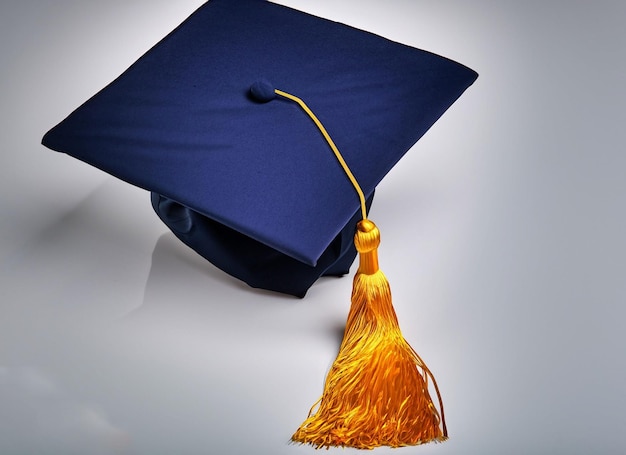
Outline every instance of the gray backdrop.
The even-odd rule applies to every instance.
[[[626,4],[622,1],[382,1],[281,0],[285,4],[453,58],[480,72],[479,79],[381,183],[371,215],[382,231],[381,266],[389,278],[404,335],[431,367],[442,390],[451,439],[444,444],[398,449],[401,454],[620,454],[626,451],[623,435],[626,420],[625,301],[626,209],[625,204]],[[39,144],[44,133],[119,74],[201,4],[200,0],[71,1],[19,0],[0,5],[0,453],[12,455],[131,454],[313,454],[312,448],[288,445],[289,438],[321,392],[324,376],[336,354],[349,304],[351,278],[320,280],[303,300],[252,290],[213,268],[176,240],[151,211],[148,194]]]

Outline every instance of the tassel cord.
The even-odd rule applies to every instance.
[[[274,89],[276,94],[297,103],[303,110],[314,122],[322,134],[329,145],[342,168],[357,192],[360,202],[361,207],[362,219],[367,219],[367,213],[365,196],[361,188],[334,142],[321,122],[301,98],[280,90],[278,89]]]

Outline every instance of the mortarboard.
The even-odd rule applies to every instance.
[[[439,390],[431,372],[402,336],[391,300],[388,282],[378,266],[377,249],[380,239],[377,227],[366,217],[376,186],[386,174],[478,76],[460,63],[350,27],[261,0],[210,0],[121,75],[45,135],[43,144],[71,155],[152,192],[152,204],[159,217],[184,242],[221,269],[253,286],[303,296],[318,276],[346,274],[358,251],[360,262],[353,284],[352,302],[340,350],[326,378],[324,392],[291,440],[319,447],[342,446],[369,448],[385,445],[394,447],[446,440],[447,432]],[[429,381],[434,387],[439,404],[438,412],[429,393]]]
[[[89,163],[117,177],[152,192],[153,209],[177,237],[221,269],[253,286],[302,297],[319,276],[346,274],[356,255],[352,239],[360,211],[358,198],[318,130],[297,105],[289,100],[266,95],[263,90],[274,87],[302,98],[328,130],[363,189],[369,208],[375,188],[384,176],[477,77],[475,72],[454,61],[354,28],[265,1],[255,0],[210,0],[124,72],[45,135],[42,144]]]

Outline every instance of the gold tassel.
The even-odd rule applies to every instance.
[[[397,447],[447,440],[447,434],[441,397],[432,373],[402,336],[392,303],[389,285],[385,276],[379,269],[377,251],[380,240],[378,228],[367,218],[365,197],[361,188],[326,129],[301,98],[278,89],[272,89],[271,84],[261,81],[251,87],[251,92],[259,101],[267,102],[277,95],[297,103],[318,127],[359,196],[363,220],[358,223],[354,241],[359,255],[360,265],[353,282],[352,301],[342,343],[337,357],[327,376],[323,395],[309,412],[309,416],[292,437],[293,442],[313,445],[317,448],[336,446],[370,449],[383,445]],[[437,394],[440,412],[434,405],[429,393],[429,378]]]
[[[433,376],[422,360],[402,336],[392,302],[388,281],[378,266],[377,248],[380,241],[379,231],[372,221],[365,219],[358,223],[355,240],[360,262],[353,284],[352,301],[342,343],[337,357],[327,376],[322,396],[310,411],[309,416],[292,437],[293,442],[310,444],[318,448],[337,446],[370,449],[380,446],[398,447],[447,440],[447,432],[440,393]],[[429,393],[429,378],[432,382],[439,402],[440,412],[435,407]]]

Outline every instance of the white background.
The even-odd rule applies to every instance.
[[[480,78],[419,142],[379,186],[371,217],[382,229],[381,266],[389,278],[404,335],[432,369],[442,390],[451,439],[444,444],[398,449],[401,454],[617,454],[626,453],[626,335],[626,258],[626,133],[626,4],[622,1],[371,1],[292,0],[279,2],[452,58],[478,71]],[[119,74],[198,7],[200,0],[3,1],[0,21],[0,453],[10,455],[133,454],[311,454],[314,450],[287,442],[321,392],[324,376],[335,356],[348,310],[351,278],[320,280],[303,300],[250,289],[215,269],[177,241],[151,210],[148,194],[64,155],[52,152],[39,145],[43,134]]]

